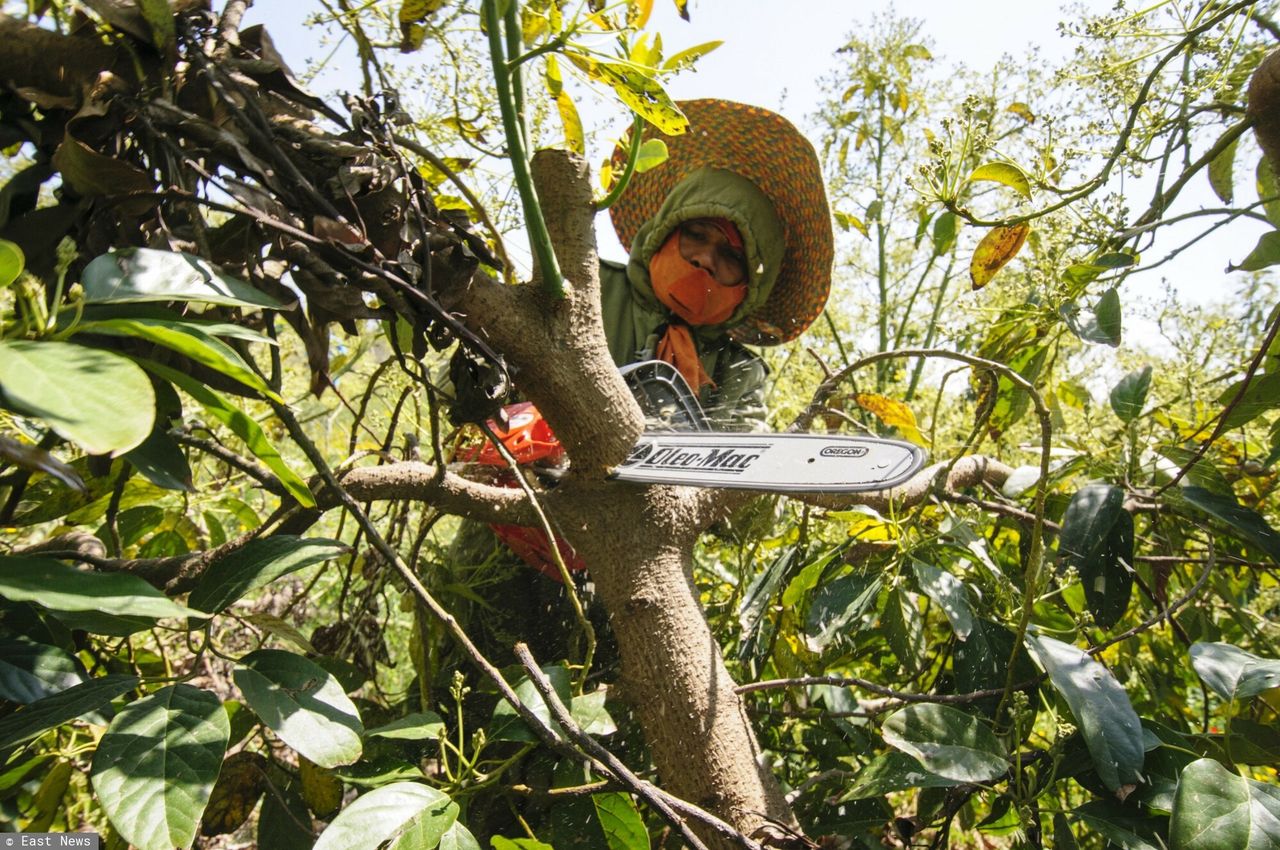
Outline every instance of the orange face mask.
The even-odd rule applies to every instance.
[[[690,325],[715,325],[726,321],[746,297],[747,285],[723,286],[707,271],[691,264],[680,253],[680,239],[678,230],[671,234],[649,262],[649,271],[654,293],[661,303]]]

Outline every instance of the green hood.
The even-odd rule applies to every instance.
[[[776,280],[784,253],[784,236],[781,222],[770,200],[748,179],[727,170],[704,167],[691,172],[672,189],[656,214],[640,227],[633,242],[626,273],[636,298],[650,309],[661,312],[666,310],[654,295],[648,269],[650,260],[677,226],[694,218],[727,218],[737,226],[743,237],[748,269],[747,296],[730,318],[715,329],[724,330],[736,325],[765,302]]]

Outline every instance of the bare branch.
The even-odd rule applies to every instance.
[[[407,499],[426,502],[443,511],[482,521],[532,526],[538,523],[538,518],[521,490],[481,484],[448,471],[440,477],[435,466],[421,462],[407,461],[379,466],[354,469],[340,476],[341,485],[351,496],[360,501]]]

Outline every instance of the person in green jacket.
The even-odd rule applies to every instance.
[[[821,313],[829,291],[833,251],[833,232],[819,162],[811,145],[788,120],[767,110],[722,100],[696,100],[678,104],[689,120],[689,131],[679,136],[662,136],[670,156],[658,167],[637,175],[609,211],[620,241],[631,255],[625,264],[601,260],[601,305],[607,344],[617,366],[655,358],[672,362],[695,391],[713,428],[728,430],[763,430],[767,413],[764,398],[767,370],[762,358],[747,347],[777,345],[794,339]],[[524,565],[483,523],[462,522],[432,585],[470,589],[449,603],[490,657],[506,663],[514,640],[525,640],[539,658],[560,658],[576,628],[561,586],[546,577],[556,572],[548,563]],[[604,638],[608,628],[602,619],[596,627]]]
[[[610,353],[618,366],[653,358],[671,361],[695,390],[713,427],[726,430],[762,430],[765,425],[765,363],[745,345],[777,345],[795,338],[820,314],[829,293],[834,236],[818,159],[810,143],[784,117],[764,109],[723,100],[698,100],[679,103],[690,123],[686,133],[672,137],[649,131],[667,145],[669,158],[658,167],[636,175],[610,211],[619,239],[631,254],[626,265],[601,260],[602,312]]]

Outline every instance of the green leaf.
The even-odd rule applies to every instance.
[[[1180,495],[1191,505],[1228,524],[1244,539],[1258,546],[1276,563],[1280,565],[1280,536],[1259,513],[1238,503],[1234,497],[1216,494],[1202,488],[1189,486],[1181,488]]]
[[[1135,420],[1141,413],[1151,385],[1152,367],[1148,365],[1123,377],[1110,392],[1110,403],[1113,410],[1120,419],[1127,424]]]
[[[363,727],[357,710],[336,679],[317,664],[299,655],[279,650],[266,649],[254,652],[240,660],[233,673],[233,678],[249,705],[262,721],[288,745],[321,767],[330,768],[352,763],[360,757]]]
[[[913,672],[919,669],[925,654],[925,640],[923,628],[923,620],[918,607],[916,595],[905,591],[901,588],[895,588],[888,595],[883,613],[880,618],[880,627],[904,672]]]
[[[249,593],[297,570],[335,558],[347,551],[348,547],[339,541],[322,538],[307,539],[291,535],[278,535],[273,537],[255,539],[212,563],[201,577],[199,583],[189,596],[188,603],[191,607],[216,614]]]
[[[259,307],[279,307],[281,303],[246,283],[221,273],[212,264],[192,254],[141,248],[131,248],[104,254],[94,259],[84,270],[81,281],[87,304],[146,302],[186,301],[250,308]]]
[[[1265,156],[1259,158],[1256,170],[1256,188],[1258,197],[1263,203],[1263,208],[1267,218],[1274,227],[1280,228],[1280,184],[1277,180],[1270,158]]]
[[[982,719],[950,707],[938,704],[915,704],[894,713],[885,720],[882,731],[886,743],[918,759],[927,771],[946,778],[964,782],[987,782],[1003,776],[1010,767],[1007,752],[994,733]]]
[[[1262,375],[1254,374],[1237,402],[1234,400],[1243,387],[1244,379],[1227,388],[1218,398],[1218,403],[1225,405],[1234,402],[1234,406],[1227,414],[1221,424],[1222,429],[1233,429],[1243,425],[1265,412],[1280,408],[1280,372],[1270,372]]]
[[[43,473],[52,477],[69,487],[81,492],[87,491],[87,486],[77,471],[70,465],[62,462],[51,453],[34,445],[27,444],[5,436],[0,436],[0,461],[11,463],[28,470]]]
[[[58,341],[0,340],[0,398],[4,405],[20,413],[40,418],[61,436],[75,443],[91,454],[119,454],[141,444],[151,432],[155,414],[155,396],[146,374],[127,357],[111,352]]]
[[[979,166],[969,176],[969,182],[992,181],[1005,185],[1013,189],[1025,198],[1031,199],[1031,186],[1026,174],[1016,165],[1006,162],[991,162]]]
[[[650,846],[649,836],[642,818],[629,794],[618,792],[613,793],[593,794],[591,798],[609,850],[647,850]]]
[[[605,706],[608,691],[603,687],[591,693],[573,698],[569,706],[570,714],[577,725],[587,734],[601,736],[610,735],[617,731],[617,726]]]
[[[934,220],[932,230],[932,238],[935,253],[940,256],[945,254],[955,243],[960,226],[960,219],[955,213],[948,211],[941,214]]]
[[[1232,701],[1248,699],[1272,688],[1280,687],[1280,660],[1259,657],[1228,643],[1197,642],[1190,649],[1192,664],[1197,674],[1208,686],[1225,699]]]
[[[444,802],[425,807],[400,828],[396,837],[387,850],[434,850],[439,844],[443,836],[456,822],[460,810],[458,804],[445,798]]]
[[[498,703],[494,710],[488,734],[489,739],[533,743],[542,741],[524,722],[509,703],[504,700]],[[527,707],[548,726],[554,730],[558,728],[551,716],[550,710],[532,682],[526,676],[513,688],[521,703]],[[542,670],[550,682],[554,692],[565,705],[571,702],[571,682],[568,670],[562,666],[544,666]]]
[[[1056,690],[1062,695],[1075,718],[1099,776],[1108,789],[1117,790],[1123,785],[1140,783],[1144,757],[1144,738],[1140,723],[1126,693],[1111,672],[1075,646],[1044,636],[1027,635],[1026,646],[1048,675]]]
[[[1166,850],[1162,837],[1167,819],[1143,815],[1142,811],[1132,806],[1124,806],[1112,800],[1095,800],[1076,808],[1072,813],[1093,831],[1122,850]]]
[[[293,497],[304,507],[315,507],[315,500],[305,482],[286,464],[276,448],[272,445],[259,425],[241,409],[232,404],[224,397],[185,374],[153,362],[144,362],[148,370],[182,389],[204,407],[207,412],[225,425],[243,441],[253,455],[263,462],[276,476]]]
[[[366,730],[365,737],[381,737],[397,740],[436,741],[441,731],[445,728],[442,718],[434,712],[423,713],[412,713],[381,726]]]
[[[315,836],[311,830],[312,819],[305,802],[292,784],[266,792],[260,811],[256,836],[257,840],[256,850],[308,850],[315,844]]]
[[[1061,308],[1060,312],[1072,333],[1085,342],[1100,343],[1115,347],[1120,344],[1122,337],[1122,322],[1121,305],[1118,293],[1114,287],[1105,291],[1091,311],[1084,311],[1072,301]]]
[[[115,698],[136,688],[141,680],[134,676],[112,674],[102,677],[91,679],[60,692],[35,701],[0,720],[0,752],[8,750],[15,745],[39,736],[47,730],[71,721],[83,715],[101,708]]]
[[[189,492],[193,490],[192,474],[186,456],[175,440],[158,427],[138,446],[123,455],[150,482],[162,488]]]
[[[663,139],[646,139],[641,145],[635,167],[635,173],[642,173],[657,167],[667,161],[669,154],[667,144]]]
[[[493,836],[490,843],[494,850],[556,850],[550,845],[532,838],[508,838],[501,836]]]
[[[10,600],[32,602],[52,610],[69,612],[90,611],[126,617],[151,618],[206,616],[202,613],[174,602],[141,578],[125,573],[107,573],[79,570],[55,559],[29,556],[2,556],[0,560],[0,595]]]
[[[974,626],[974,614],[969,602],[966,585],[950,573],[918,560],[913,560],[913,568],[920,590],[938,605],[947,617],[959,641],[966,641]]]
[[[423,830],[436,823],[445,823],[441,828],[441,835],[456,821],[457,807],[444,793],[424,784],[409,782],[401,782],[379,788],[363,795],[347,806],[331,821],[314,846],[313,850],[355,850],[359,848],[373,848],[395,837],[421,814],[427,816],[421,822]],[[418,827],[413,826],[415,836],[423,834]],[[408,846],[396,845],[403,850],[408,850]]]
[[[439,850],[480,850],[480,845],[470,831],[460,823],[455,821],[442,835],[439,844]]]
[[[957,642],[953,651],[953,668],[956,692],[963,693],[1002,688],[1006,682],[1008,665],[1014,646],[1013,633],[1003,625],[984,619],[977,619],[967,640]],[[1034,679],[1037,673],[1028,655],[1020,647],[1015,663],[1015,684]],[[999,697],[991,697],[974,704],[989,716],[993,715],[999,703]]]
[[[1231,205],[1233,201],[1234,188],[1233,172],[1237,146],[1236,140],[1232,142],[1210,162],[1207,171],[1208,180],[1213,191],[1224,204]]]
[[[67,689],[87,680],[87,673],[79,660],[59,648],[34,641],[22,636],[14,636],[0,639],[0,699],[22,704],[27,704]]]
[[[1171,850],[1270,850],[1280,845],[1280,787],[1240,776],[1227,770],[1214,760],[1205,758],[1193,762],[1184,769],[1179,782],[1169,832]]]
[[[1258,271],[1280,263],[1280,231],[1270,231],[1263,234],[1250,254],[1238,265],[1228,265],[1228,271]]]
[[[217,696],[183,683],[162,689],[125,707],[110,724],[95,753],[91,778],[95,794],[115,829],[140,850],[164,850],[191,846],[220,769],[230,734],[229,720]]]
[[[1091,265],[1095,265],[1103,269],[1111,270],[1130,267],[1136,264],[1139,256],[1124,252],[1110,252],[1097,257],[1091,261]]]
[[[16,244],[7,240],[0,239],[0,289],[7,288],[16,280],[25,267],[25,257],[20,247]]]
[[[861,618],[875,604],[882,585],[880,578],[873,574],[863,574],[855,572],[840,576],[819,586],[814,594],[810,603],[805,623],[806,643],[812,651],[819,652],[845,632],[850,625]],[[815,565],[808,565],[798,580]],[[784,593],[784,601],[792,590],[789,586]]]
[[[143,339],[172,350],[194,362],[233,379],[273,400],[282,401],[261,376],[254,372],[235,349],[206,331],[200,324],[154,319],[116,318],[81,324],[77,331]]]
[[[1088,606],[1099,626],[1106,628],[1118,622],[1128,609],[1133,587],[1133,517],[1123,508],[1124,494],[1120,488],[1109,485],[1088,485],[1074,495],[1064,514],[1058,549],[1059,560],[1063,565],[1075,567],[1079,574]]]
[[[895,751],[875,757],[858,772],[855,782],[839,800],[844,801],[882,796],[889,793],[916,788],[952,787],[963,783],[958,780],[947,778],[927,771],[917,759],[903,752]]]

